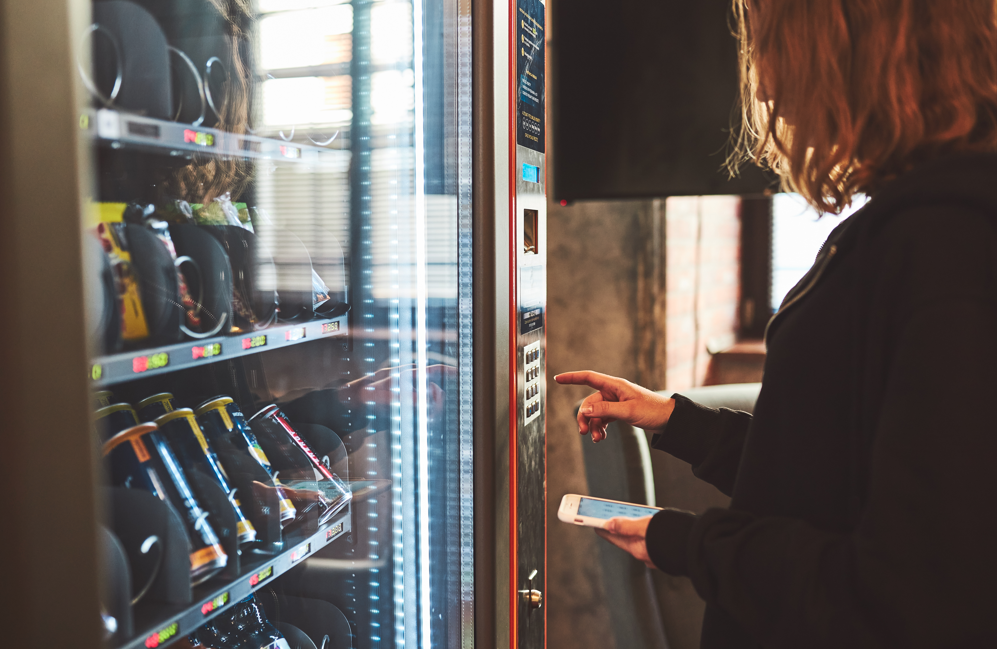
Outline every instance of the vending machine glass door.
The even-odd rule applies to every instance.
[[[91,436],[100,458],[100,550],[107,559],[100,599],[106,646],[116,649],[168,646],[388,649],[472,646],[473,642],[473,548],[471,234],[471,42],[469,1],[417,0],[94,0],[75,30],[81,35],[73,66],[86,97],[77,119],[92,162],[82,218],[91,354],[87,376],[93,395]]]

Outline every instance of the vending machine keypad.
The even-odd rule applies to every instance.
[[[525,347],[523,352],[524,358],[523,364],[525,373],[524,394],[522,401],[524,412],[524,425],[528,424],[538,417],[540,413],[541,387],[543,374],[541,359],[542,355],[541,341],[537,341]]]

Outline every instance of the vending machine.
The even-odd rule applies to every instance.
[[[0,59],[0,185],[6,202],[0,248],[2,318],[4,486],[8,507],[1,537],[7,563],[3,623],[6,645],[28,647],[345,649],[467,647],[539,649],[545,646],[545,334],[546,328],[545,3],[535,0],[4,0],[0,5],[4,49]]]
[[[515,351],[515,424],[510,431],[510,447],[513,451],[509,484],[514,485],[512,517],[515,536],[512,540],[515,559],[513,578],[516,597],[515,630],[517,645],[525,649],[545,647],[543,599],[545,580],[545,525],[546,513],[545,468],[545,329],[547,242],[546,231],[545,97],[545,4],[541,0],[517,0],[513,20],[513,57],[515,75],[511,83],[515,145],[512,154],[514,180],[511,187],[512,287],[510,294],[514,321],[510,326]]]
[[[476,420],[486,424],[476,429],[481,456],[475,467],[478,487],[475,534],[477,607],[495,613],[479,617],[477,638],[493,638],[494,646],[539,649],[546,646],[545,613],[546,500],[545,465],[547,219],[546,214],[546,82],[545,78],[546,6],[542,0],[518,0],[508,3],[483,4],[475,15],[474,100],[483,109],[475,112],[474,188],[475,236],[475,307]]]

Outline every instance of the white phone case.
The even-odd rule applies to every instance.
[[[581,496],[577,494],[565,494],[562,498],[558,512],[558,518],[563,522],[569,523],[581,526],[585,526],[597,528],[603,528],[608,519],[586,516],[577,515],[580,499],[584,498],[606,502],[641,507],[646,507],[649,515],[661,510],[661,508],[640,505],[607,499],[597,498],[589,496]]]

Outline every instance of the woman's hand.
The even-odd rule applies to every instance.
[[[590,371],[562,373],[553,378],[559,384],[587,385],[599,391],[584,399],[579,409],[577,417],[580,434],[592,433],[593,443],[606,439],[606,428],[608,424],[618,420],[646,430],[656,430],[664,428],[674,408],[674,400],[657,394],[623,379]]]
[[[656,568],[649,557],[646,545],[646,534],[652,515],[640,518],[626,518],[620,517],[609,519],[602,529],[595,529],[598,535],[631,554],[635,558],[643,562],[650,568]]]

